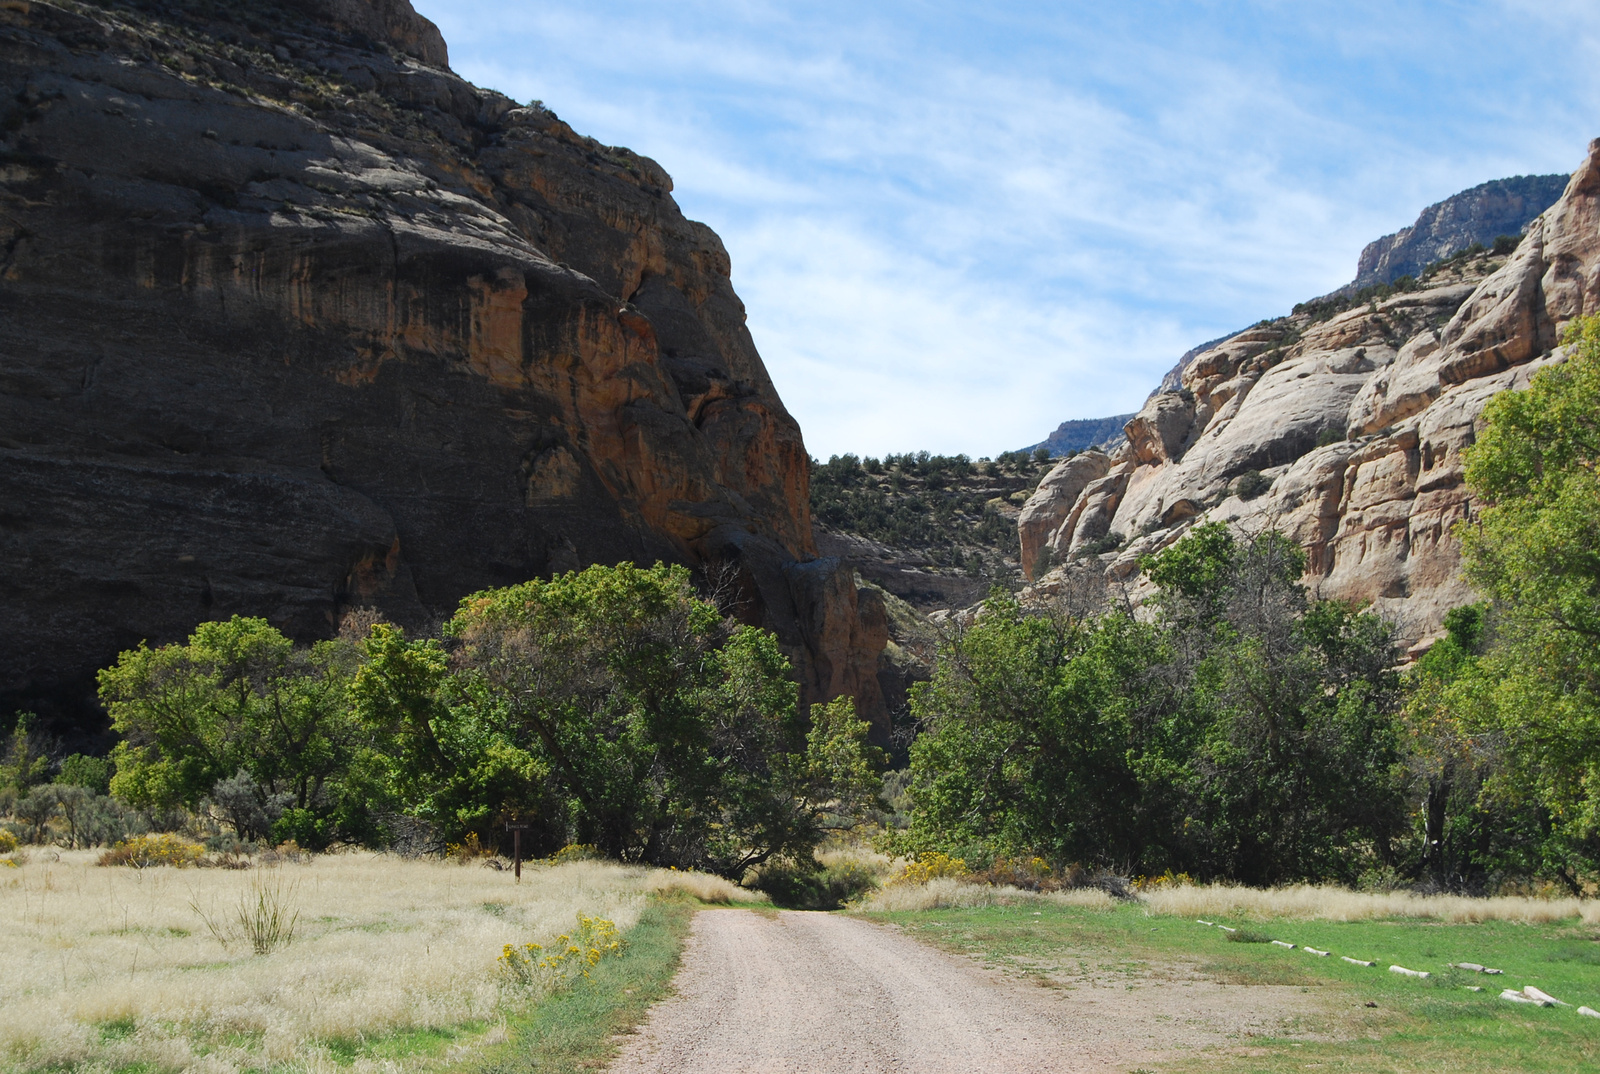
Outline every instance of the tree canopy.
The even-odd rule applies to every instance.
[[[381,840],[385,818],[404,814],[426,819],[452,840],[474,832],[490,844],[505,820],[530,823],[530,850],[551,851],[569,843],[591,844],[618,860],[707,868],[735,877],[772,858],[805,859],[827,830],[851,825],[876,803],[880,760],[848,698],[800,712],[792,669],[769,632],[732,622],[696,593],[684,567],[624,565],[589,569],[468,596],[438,638],[410,638],[394,625],[378,622],[364,636],[299,648],[260,618],[202,624],[186,644],[131,649],[101,675],[101,693],[120,733],[112,791],[135,806],[212,808],[245,837],[293,838],[313,847],[340,840]]]

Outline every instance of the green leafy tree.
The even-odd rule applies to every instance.
[[[292,838],[319,847],[336,838],[360,838],[369,824],[366,801],[350,793],[345,778],[363,740],[346,695],[360,655],[353,645],[335,640],[300,649],[264,620],[238,617],[200,625],[186,644],[130,649],[100,675],[100,694],[122,739],[114,750],[113,794],[145,809],[196,808],[219,781],[247,771],[265,796],[288,795],[290,803],[273,830],[275,838]]]
[[[1600,318],[1580,318],[1564,338],[1569,350],[1565,363],[1536,372],[1527,391],[1500,393],[1485,407],[1483,433],[1467,453],[1466,479],[1484,504],[1476,519],[1461,528],[1468,578],[1494,601],[1495,642],[1454,692],[1455,707],[1472,730],[1504,739],[1505,775],[1490,791],[1509,801],[1521,795],[1547,809],[1554,829],[1545,850],[1548,865],[1577,889],[1576,871],[1600,863],[1600,474]]]
[[[992,596],[976,623],[946,644],[933,679],[914,694],[913,711],[925,729],[911,749],[910,825],[897,841],[901,850],[975,856],[1041,854],[1049,859],[1146,873],[1172,869],[1257,883],[1353,877],[1374,864],[1391,864],[1405,826],[1405,768],[1396,716],[1399,694],[1389,629],[1376,617],[1339,604],[1308,601],[1302,588],[1303,553],[1279,533],[1241,542],[1222,525],[1203,525],[1144,566],[1161,590],[1152,623],[1113,613],[1090,619],[1025,608],[1003,595]]]
[[[770,633],[725,622],[714,605],[696,597],[686,569],[624,565],[591,569],[469,596],[446,628],[446,644],[408,640],[394,628],[376,627],[366,643],[368,660],[351,687],[360,721],[386,747],[383,777],[395,796],[453,833],[489,830],[497,818],[515,815],[535,824],[535,840],[553,848],[567,842],[592,843],[622,860],[707,867],[733,876],[774,857],[807,857],[826,828],[853,823],[876,788],[865,723],[839,703],[814,708],[810,727],[798,716],[791,668]]]
[[[492,702],[481,682],[470,686],[452,674],[449,655],[437,639],[410,639],[397,627],[381,623],[374,626],[363,644],[367,659],[352,682],[351,695],[355,716],[370,735],[371,747],[363,754],[361,767],[381,797],[399,809],[432,823],[449,838],[458,839],[473,831],[492,846],[496,820],[538,818],[545,826],[546,851],[568,842],[562,823],[567,801],[550,781],[550,768],[535,751],[527,748],[510,724],[506,707]]]
[[[1219,523],[1202,525],[1144,566],[1162,590],[1157,608],[1173,657],[1162,673],[1178,686],[1188,726],[1201,730],[1182,767],[1187,814],[1183,823],[1191,872],[1255,883],[1334,878],[1348,880],[1372,864],[1394,866],[1397,839],[1404,831],[1404,756],[1396,717],[1400,696],[1390,629],[1379,618],[1338,603],[1309,601],[1299,581],[1306,562],[1297,544],[1273,530],[1242,542]]]
[[[1170,804],[1160,785],[1167,771],[1159,746],[1167,730],[1152,715],[1155,683],[1146,673],[1163,646],[1153,629],[1120,615],[1089,622],[1063,614],[1031,614],[1009,596],[996,591],[975,624],[951,638],[942,649],[933,679],[913,691],[912,712],[925,728],[911,749],[911,826],[898,838],[898,849],[914,853],[940,851],[969,858],[1040,853],[1058,862],[1077,861],[1131,867],[1143,863],[1170,825]]]
[[[1404,715],[1416,806],[1412,838],[1415,846],[1403,875],[1430,888],[1478,893],[1489,891],[1505,876],[1526,876],[1548,871],[1542,855],[1551,835],[1548,815],[1536,801],[1521,793],[1507,793],[1505,736],[1491,723],[1476,727],[1460,718],[1483,688],[1483,656],[1490,643],[1491,608],[1485,603],[1454,608],[1443,617],[1446,633],[1407,671]]]
[[[112,770],[109,758],[72,754],[63,760],[54,783],[82,787],[101,795],[108,794]]]
[[[50,763],[45,744],[34,729],[35,713],[18,713],[3,757],[0,761],[0,789],[8,789],[17,794],[25,793],[30,786],[47,781]]]

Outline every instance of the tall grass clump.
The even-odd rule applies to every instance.
[[[647,890],[653,894],[665,896],[687,896],[705,904],[724,905],[762,901],[759,894],[736,885],[723,877],[692,870],[669,869],[656,872],[647,883]]]
[[[241,932],[257,955],[269,954],[278,947],[289,944],[294,938],[300,912],[292,906],[297,884],[286,881],[274,870],[272,874],[257,872],[238,907],[237,918]]]

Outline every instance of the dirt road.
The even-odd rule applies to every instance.
[[[1136,997],[1123,986],[1055,991],[986,970],[970,961],[934,950],[882,926],[836,915],[715,910],[697,914],[677,981],[678,995],[654,1009],[645,1027],[625,1045],[612,1070],[621,1074],[711,1074],[763,1072],[790,1074],[913,1071],[940,1074],[1127,1071],[1176,1048],[1223,1041],[1239,1025],[1187,1025],[1199,1008],[1227,1006],[1178,983]]]

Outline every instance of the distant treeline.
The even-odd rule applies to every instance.
[[[1042,448],[1029,452],[1005,452],[991,460],[916,452],[875,458],[844,454],[811,463],[811,502],[813,517],[824,525],[896,548],[921,552],[940,565],[964,568],[976,576],[997,577],[1005,572],[1004,561],[1017,559],[1019,549],[1014,518],[1004,508],[1015,509],[1050,468],[1050,453]]]

